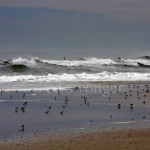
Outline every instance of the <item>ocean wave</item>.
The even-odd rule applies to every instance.
[[[19,57],[15,59],[10,59],[1,61],[0,66],[0,75],[4,75],[10,73],[16,72],[22,74],[22,75],[26,74],[37,75],[57,74],[62,73],[70,74],[81,73],[85,72],[86,73],[96,73],[106,71],[115,72],[113,71],[120,72],[139,72],[141,68],[144,68],[143,66],[149,66],[150,64],[150,60],[148,59],[143,59],[139,58],[135,59],[124,59],[120,58],[116,60],[111,59],[107,58],[84,58],[76,60],[50,60],[35,58],[27,59]],[[141,67],[140,63],[145,64]],[[144,67],[147,69],[148,69],[148,67]]]
[[[71,87],[75,85],[84,84],[82,83],[88,84],[98,82],[96,83],[108,81],[110,82],[121,81],[150,81],[150,59],[145,58],[127,59],[120,58],[115,60],[116,59],[104,58],[82,58],[75,60],[55,60],[41,59],[36,57],[28,59],[23,58],[19,57],[14,59],[10,59],[0,60],[0,88],[3,89],[33,89],[42,88],[46,89],[53,88],[58,88],[61,83],[62,88]]]
[[[93,74],[88,74],[84,72],[85,73],[73,74],[67,74],[65,73],[61,74],[57,74],[39,75],[20,75],[10,76],[6,75],[0,76],[0,81],[1,83],[8,82],[50,82],[48,83],[53,82],[74,82],[79,81],[77,82],[88,81],[124,81],[146,81],[150,79],[150,73],[135,73],[113,72],[114,73],[105,71],[104,72]]]
[[[27,70],[27,66],[22,64],[16,64],[8,66],[11,67],[9,68],[13,70],[11,71],[18,72],[23,72]]]
[[[20,57],[19,57],[15,59],[9,60],[5,60],[5,64],[7,61],[8,63],[17,64],[26,64],[24,65],[35,67],[39,65],[37,64],[50,64],[64,66],[79,66],[83,65],[87,66],[96,65],[105,65],[120,64],[124,63],[128,65],[137,65],[137,62],[146,63],[150,64],[150,59],[149,61],[150,56],[145,56],[135,59],[122,59],[122,58],[114,60],[109,58],[94,58],[96,57],[90,58],[81,58],[83,59],[79,58],[78,60],[54,60],[42,59],[35,57],[36,58],[27,59]]]
[[[138,58],[140,59],[150,59],[150,56],[146,55],[147,56],[142,56]]]

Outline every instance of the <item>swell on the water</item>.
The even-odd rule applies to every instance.
[[[18,72],[23,72],[27,70],[27,66],[22,64],[15,64],[8,66],[11,67],[9,68],[13,70],[11,71]]]
[[[138,58],[145,59],[150,59],[150,56],[143,56],[141,57]]]
[[[28,72],[28,74],[34,74],[35,72],[40,75],[40,74],[49,73],[55,74],[62,73],[80,73],[84,72],[89,73],[97,73],[103,71],[108,71],[113,69],[113,70],[117,71],[117,69],[121,70],[130,69],[135,69],[134,71],[142,66],[139,66],[139,63],[144,64],[142,67],[148,65],[146,66],[150,65],[150,60],[148,56],[145,56],[140,58],[134,59],[117,59],[115,60],[107,58],[108,59],[102,58],[85,58],[74,60],[48,60],[36,58],[27,59],[19,57],[20,58],[4,60],[0,63],[1,68],[7,68],[8,69],[3,69],[4,76],[5,74],[5,70],[7,75],[7,71],[21,72],[25,73]]]
[[[113,81],[111,82],[120,81],[150,81],[150,60],[148,57],[131,59],[125,59],[121,58],[117,59],[103,58],[85,58],[74,60],[52,60],[35,58],[27,59],[19,57],[15,59],[1,60],[0,63],[0,83],[9,87],[11,83],[18,87],[22,84],[28,87],[28,83],[32,83],[32,86],[39,84],[45,84],[58,83],[71,82],[69,83],[80,82],[98,82]]]

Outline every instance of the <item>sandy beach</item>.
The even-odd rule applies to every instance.
[[[66,90],[62,90],[34,91],[35,90],[27,91],[1,91],[0,98],[0,114],[1,118],[0,131],[0,149],[9,150],[26,150],[24,149],[33,150],[45,150],[49,149],[56,150],[78,150],[121,149],[143,149],[145,150],[150,148],[150,131],[149,127],[150,123],[150,102],[149,85],[144,83],[135,83],[133,84],[122,84],[93,86],[86,88],[77,87]]]
[[[108,150],[127,150],[125,149],[132,150],[149,150],[150,146],[150,129],[148,128],[146,129],[135,129],[121,130],[107,131],[92,133],[82,133],[65,135],[49,137],[39,137],[38,139],[34,139],[34,138],[21,141],[12,142],[0,144],[0,149],[7,150],[50,150],[48,149],[55,150],[101,150],[99,149]]]

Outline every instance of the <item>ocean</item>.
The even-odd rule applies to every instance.
[[[78,86],[78,85],[82,86],[83,83],[89,84],[93,82],[95,83],[104,82],[115,82],[122,81],[120,82],[133,81],[150,81],[150,56],[142,56],[144,57],[132,58],[133,59],[128,58],[124,59],[120,58],[116,59],[106,58],[81,58],[74,60],[58,60],[34,58],[27,59],[22,57],[15,58],[9,59],[0,59],[0,89],[5,90],[30,90],[34,89],[38,90],[55,89],[61,88],[62,89]]]

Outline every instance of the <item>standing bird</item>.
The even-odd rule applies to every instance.
[[[121,104],[118,104],[118,109],[122,108],[121,107]]]
[[[64,111],[61,111],[60,114],[63,115]]]
[[[21,107],[21,110],[24,114],[25,112],[25,107]]]
[[[146,104],[146,101],[143,101],[143,104]]]
[[[133,104],[130,104],[130,108],[132,111],[133,107]]]
[[[26,95],[26,93],[24,93],[22,97],[24,99]]]
[[[18,107],[15,108],[15,113],[19,112],[18,111]]]
[[[22,125],[22,134],[24,131],[24,125]]]
[[[49,106],[48,109],[51,109],[52,107],[53,106]]]
[[[46,111],[45,114],[48,114],[49,112],[50,111]]]
[[[66,105],[63,105],[62,108],[65,109]]]

